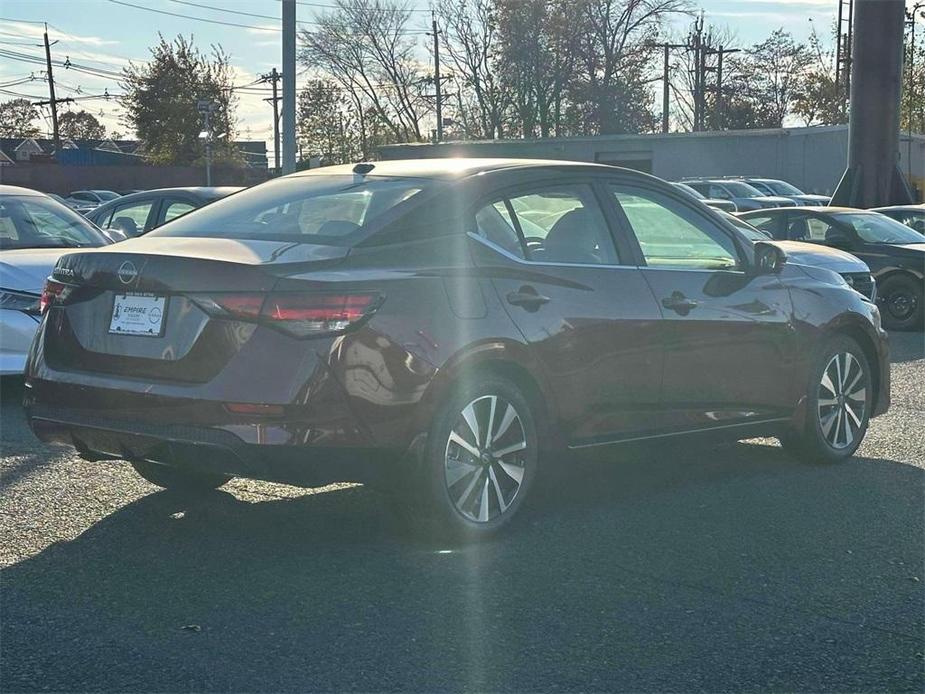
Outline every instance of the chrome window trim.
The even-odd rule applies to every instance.
[[[517,263],[529,266],[569,267],[580,268],[641,269],[646,266],[615,264],[567,263],[563,262],[547,262],[524,259],[514,255],[508,251],[489,240],[484,238],[472,231],[467,231],[467,236],[481,243],[492,250]]]

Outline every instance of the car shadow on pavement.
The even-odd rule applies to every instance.
[[[406,531],[380,495],[361,487],[251,503],[222,490],[197,499],[164,492],[148,495],[102,520],[72,541],[60,543],[2,572],[0,690],[198,690],[510,691],[555,690],[707,691],[753,689],[835,691],[922,689],[923,470],[891,461],[861,458],[836,466],[800,465],[775,446],[748,443],[714,448],[661,448],[617,464],[571,462],[555,485],[545,485],[527,514],[505,534],[480,545],[460,546],[421,539]]]

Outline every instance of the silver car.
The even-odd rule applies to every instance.
[[[112,242],[89,222],[70,208],[37,191],[13,186],[0,185],[0,376],[17,375],[23,372],[27,354],[40,320],[40,299],[44,281],[51,273],[58,259],[72,249],[102,246]]]

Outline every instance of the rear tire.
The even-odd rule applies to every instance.
[[[809,462],[833,463],[846,459],[854,454],[866,434],[873,402],[873,385],[870,366],[864,353],[854,339],[839,335],[826,342],[812,368],[807,386],[806,411],[802,424],[778,436],[783,448],[799,459]]]
[[[420,497],[415,509],[431,534],[466,541],[477,541],[493,535],[511,522],[526,501],[537,475],[538,443],[534,409],[516,385],[506,379],[492,375],[476,376],[460,384],[439,408],[432,424],[419,469],[422,484],[417,486]]]
[[[906,275],[900,275],[888,278],[878,290],[878,303],[881,309],[882,323],[887,329],[896,330],[913,330],[922,328],[925,314],[925,306],[922,283],[914,278]]]
[[[229,481],[233,477],[214,473],[208,473],[188,470],[182,468],[143,461],[135,461],[130,463],[135,470],[142,478],[155,485],[171,491],[192,492],[200,493],[216,489]]]

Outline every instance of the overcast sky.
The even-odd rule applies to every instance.
[[[106,71],[118,71],[129,60],[145,60],[148,47],[157,41],[158,31],[170,39],[180,33],[193,35],[200,48],[220,43],[231,56],[236,70],[235,84],[248,84],[281,62],[279,24],[280,0],[0,0],[0,47],[44,59],[43,49],[39,47],[43,27],[40,22],[48,22],[50,38],[59,42],[53,47],[53,57]],[[836,12],[836,0],[704,0],[700,3],[708,23],[728,27],[743,46],[763,39],[775,28],[783,27],[802,40],[809,34],[811,19],[821,33],[827,33]],[[256,89],[241,93],[238,114],[241,139],[272,139],[272,107],[261,100],[267,95]],[[0,95],[0,101],[15,97],[16,93],[47,99],[47,87],[43,81],[9,84],[44,69],[42,65],[0,56]],[[55,67],[58,96],[81,97],[119,92],[118,80]],[[127,138],[133,136],[119,121],[119,107],[115,102],[98,98],[81,100],[78,107],[92,111],[108,128],[121,131]],[[314,15],[333,0],[304,0],[297,8],[297,19],[309,27]],[[413,0],[415,29],[429,21],[427,0]],[[244,25],[236,26],[208,22],[201,19]],[[690,20],[679,19],[678,30]]]

